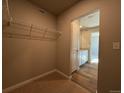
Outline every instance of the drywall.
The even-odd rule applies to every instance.
[[[3,36],[3,88],[7,88],[8,87],[16,84],[31,78],[54,69],[55,69],[56,57],[56,42],[54,41],[48,41],[30,40],[23,39],[9,38],[4,38]],[[50,14],[46,12],[43,15],[40,11],[39,13],[39,8],[38,8],[30,3],[26,0],[9,0],[10,10],[10,12],[12,16],[14,21],[17,21],[28,24],[33,24],[37,26],[41,26],[46,27],[52,29],[56,29],[56,18]],[[20,31],[19,28],[18,31]]]
[[[90,48],[90,42],[91,44],[90,40],[91,38],[90,37],[92,32],[96,32],[99,31],[99,28],[95,28],[91,29],[87,29],[87,31],[85,31],[81,30],[80,33],[80,47],[81,49]]]
[[[88,48],[89,50],[90,46],[90,32],[88,31],[83,31],[81,32],[80,33],[80,38],[81,36],[80,41],[80,47],[81,49],[85,49]]]
[[[57,68],[64,73],[68,75],[70,75],[70,52],[71,26],[71,21],[80,16],[87,14],[96,9],[100,9],[100,51],[100,56],[98,80],[98,93],[110,93],[110,92],[115,90],[116,91],[120,90],[121,80],[120,70],[121,66],[120,67],[121,61],[120,56],[121,58],[120,52],[122,51],[118,50],[113,50],[112,47],[112,42],[115,41],[119,41],[120,43],[120,37],[121,37],[120,33],[121,29],[120,18],[120,0],[83,0],[68,10],[66,11],[58,17],[57,28],[60,31],[62,31],[62,35],[60,39],[58,40],[57,45]]]

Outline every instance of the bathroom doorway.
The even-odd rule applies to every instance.
[[[98,10],[93,12],[86,14],[88,15],[83,16],[72,21],[71,26],[72,26],[71,39],[71,54],[70,58],[71,62],[71,66],[72,80],[74,81],[83,87],[87,89],[93,93],[96,93],[97,89],[97,80],[98,72],[99,54],[99,35],[100,35],[99,31],[100,11]]]

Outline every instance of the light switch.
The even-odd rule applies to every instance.
[[[113,49],[120,49],[120,42],[113,42]]]

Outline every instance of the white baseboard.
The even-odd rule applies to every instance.
[[[48,72],[44,73],[40,75],[27,80],[17,84],[4,89],[3,88],[3,93],[8,93],[8,92],[20,87],[33,81],[45,76],[50,74],[54,72],[57,72],[65,77],[65,78],[70,79],[71,79],[71,76],[69,76],[65,74],[59,70],[57,69],[53,69],[55,70],[52,70]]]
[[[61,70],[56,69],[56,73],[57,72],[62,75],[66,78],[69,79],[71,79],[71,76],[69,76],[60,71]]]
[[[8,92],[13,90],[22,86],[35,80],[45,76],[52,73],[56,71],[56,69],[55,69],[53,70],[52,70],[48,72],[44,73],[40,75],[27,80],[17,84],[4,89],[3,88],[3,93],[8,93]]]

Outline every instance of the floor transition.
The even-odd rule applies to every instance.
[[[98,65],[96,64],[91,64],[87,63],[83,65],[80,69],[80,70],[74,73],[73,72],[72,79],[73,81],[77,83],[82,87],[88,90],[92,93],[96,93],[97,87],[97,70],[98,72],[97,68],[98,70]]]

